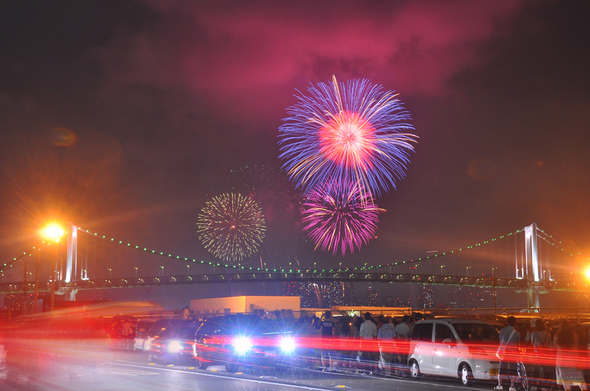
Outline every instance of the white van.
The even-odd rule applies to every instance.
[[[446,318],[444,319],[432,319],[419,321],[414,324],[410,344],[408,363],[412,378],[419,378],[423,375],[434,375],[460,378],[463,385],[470,385],[473,379],[484,380],[492,380],[497,379],[499,363],[495,355],[499,342],[499,335],[497,330],[489,324],[479,320],[455,318]]]

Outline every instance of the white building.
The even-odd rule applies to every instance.
[[[300,296],[235,296],[233,297],[226,297],[202,299],[193,299],[190,303],[190,311],[196,315],[223,314],[248,313],[262,315],[267,312],[281,311],[282,312],[291,312],[297,318],[300,310]]]

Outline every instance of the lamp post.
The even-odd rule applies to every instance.
[[[45,238],[54,240],[57,244],[64,233],[63,229],[57,224],[50,224],[41,230],[41,235]],[[55,285],[57,265],[57,257],[58,259],[57,247],[55,255],[52,276],[51,298],[50,303],[50,310],[52,311],[54,310],[55,294]],[[38,262],[37,265],[38,268]]]
[[[441,270],[441,275],[443,275],[443,268],[447,267],[445,266],[447,265],[442,265],[440,266]]]
[[[467,266],[466,269],[466,275],[468,278],[469,274],[469,270],[471,267],[472,266]]]
[[[135,275],[136,279],[138,276],[138,267],[134,267]]]
[[[56,247],[55,254],[53,267],[52,278],[52,287],[50,305],[50,311],[54,312],[55,300],[56,279],[57,277],[58,257],[58,250]]]

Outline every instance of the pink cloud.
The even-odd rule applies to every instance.
[[[441,95],[445,93],[449,78],[467,67],[477,65],[484,61],[486,54],[481,52],[481,44],[506,33],[506,27],[521,10],[523,3],[518,1],[492,2],[456,1],[434,2],[249,2],[245,3],[164,1],[149,1],[150,5],[162,15],[156,29],[123,34],[101,53],[109,81],[116,87],[127,84],[147,84],[162,88],[187,88],[199,94],[204,94],[223,110],[231,109],[243,115],[258,116],[293,102],[292,96],[295,88],[305,89],[309,82],[329,81],[333,73],[342,81],[349,78],[369,78],[389,89],[396,89],[404,95],[417,94]]]

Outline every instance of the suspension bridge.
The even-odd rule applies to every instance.
[[[5,263],[1,271],[0,293],[7,295],[19,295],[31,301],[40,294],[51,292],[74,301],[79,290],[115,289],[194,284],[208,284],[281,281],[288,282],[356,282],[402,284],[420,284],[512,289],[518,292],[526,292],[529,307],[539,307],[539,295],[553,291],[571,291],[584,292],[590,290],[588,283],[578,275],[563,269],[563,259],[574,256],[567,253],[558,241],[533,224],[509,234],[463,248],[418,258],[352,268],[322,269],[310,268],[306,269],[254,267],[201,260],[160,252],[100,235],[70,224],[67,233],[67,240],[61,244],[47,242]],[[139,275],[139,267],[133,267],[133,276],[112,277],[112,268],[106,268],[107,275],[101,275],[88,260],[89,245],[78,246],[81,235],[98,240],[127,251],[143,252],[149,256],[164,258],[168,262],[184,262],[187,268],[185,273],[166,275],[161,265],[161,275]],[[465,275],[449,275],[447,266],[441,262],[468,264],[489,263],[490,273],[469,273],[472,266],[465,266]],[[500,260],[508,261],[512,268],[504,271],[503,276],[495,265]],[[417,265],[433,264],[429,273],[417,272]],[[493,249],[498,243],[508,243],[501,252]],[[201,269],[198,273],[190,273],[190,266],[196,266]],[[106,255],[99,250],[97,258],[101,258]],[[398,272],[407,267],[411,272]],[[492,251],[482,251],[486,246]],[[41,255],[46,258],[40,261]]]

